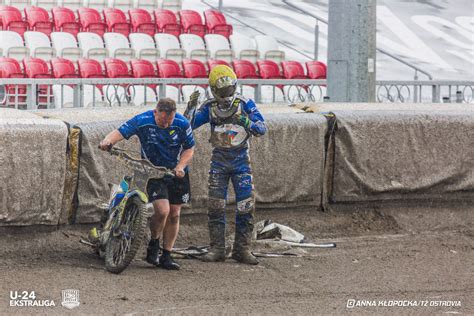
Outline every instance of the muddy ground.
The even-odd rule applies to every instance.
[[[384,314],[432,315],[437,314],[474,314],[474,214],[472,207],[455,206],[432,208],[414,208],[406,207],[386,207],[382,210],[375,207],[348,206],[324,213],[309,208],[299,209],[258,210],[258,219],[269,219],[290,226],[306,235],[309,240],[316,242],[337,242],[337,248],[298,251],[303,257],[263,258],[259,266],[245,266],[229,260],[224,263],[204,263],[190,259],[181,259],[182,271],[167,271],[152,267],[143,261],[145,247],[128,269],[119,276],[107,272],[102,261],[86,246],[79,243],[79,238],[85,234],[91,225],[65,226],[57,230],[43,227],[25,228],[0,228],[0,314],[126,314],[131,315],[194,314],[295,314],[299,315]],[[206,216],[197,214],[183,214],[181,232],[176,246],[202,245],[207,243]],[[10,307],[10,291],[35,291],[38,300],[54,300],[56,307]],[[61,307],[61,292],[64,288],[80,290],[80,306],[71,310]]]

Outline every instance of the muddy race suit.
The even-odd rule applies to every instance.
[[[194,113],[194,117],[191,121],[191,127],[195,129],[206,123],[210,123],[211,131],[210,141],[213,147],[209,176],[209,190],[208,213],[211,247],[225,249],[225,207],[229,180],[232,181],[235,192],[237,204],[235,238],[234,250],[239,247],[248,247],[252,233],[255,203],[253,192],[253,187],[249,156],[248,141],[249,137],[265,135],[266,126],[263,118],[253,101],[237,94],[233,102],[231,117],[223,119],[218,115],[217,102],[214,98],[207,101]],[[235,119],[243,116],[249,119],[247,128],[238,123]]]

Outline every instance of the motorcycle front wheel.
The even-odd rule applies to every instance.
[[[128,201],[126,206],[120,223],[116,223],[107,243],[105,251],[105,260],[106,270],[113,273],[118,274],[125,270],[133,260],[143,241],[147,224],[146,211],[146,204],[137,197],[135,196]]]

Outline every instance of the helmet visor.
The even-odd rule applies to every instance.
[[[215,86],[212,90],[215,97],[218,98],[223,99],[232,97],[235,93],[236,89],[236,80],[229,77],[223,77],[218,79]]]

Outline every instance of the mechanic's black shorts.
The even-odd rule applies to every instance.
[[[189,202],[191,197],[190,190],[190,186],[189,175],[187,171],[182,179],[177,177],[165,179],[149,179],[147,187],[147,194],[150,202],[160,199],[165,199],[169,200],[169,204],[178,205],[184,204]]]

